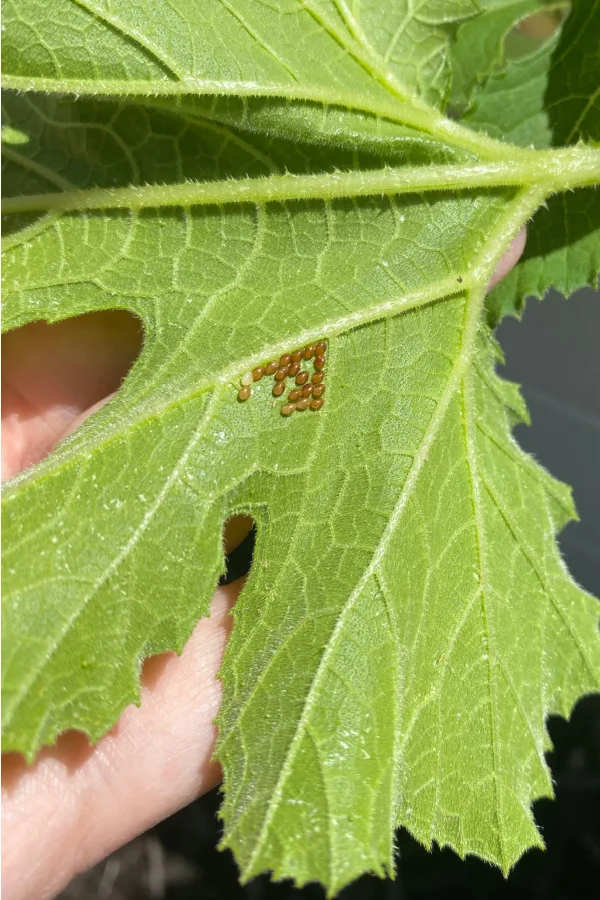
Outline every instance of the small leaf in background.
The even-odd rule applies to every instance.
[[[457,108],[469,107],[478,88],[506,65],[507,55],[507,43],[514,35],[515,26],[536,15],[548,15],[544,11],[545,7],[556,7],[554,0],[480,0],[480,14],[467,20],[458,27],[456,37],[451,49],[452,73],[452,89],[451,104]]]
[[[530,55],[508,62],[505,71],[491,77],[482,89],[465,119],[468,124],[494,136],[503,137],[519,145],[543,148],[585,141],[600,144],[600,101],[598,95],[600,80],[600,2],[582,0],[575,3],[562,31],[552,36]],[[525,296],[531,295],[541,298],[551,285],[567,296],[583,286],[596,287],[600,265],[600,201],[597,190],[592,189],[550,197],[536,215],[528,230],[528,242],[521,261],[503,282],[494,289],[487,302],[491,322],[495,325],[503,315],[521,311]]]

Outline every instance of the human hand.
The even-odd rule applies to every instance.
[[[5,900],[40,900],[54,896],[75,876],[121,845],[213,787],[220,780],[220,768],[212,759],[216,731],[213,723],[222,693],[216,676],[231,626],[229,611],[241,592],[242,580],[215,591],[209,618],[201,620],[180,657],[167,653],[146,661],[142,675],[141,707],[127,707],[117,725],[93,748],[82,733],[65,733],[54,747],[44,749],[30,767],[15,753],[4,755],[2,775],[2,882]],[[39,460],[118,389],[121,379],[141,350],[141,332],[135,320],[120,311],[93,314],[52,325],[36,323],[5,336],[3,347],[2,474],[5,479]],[[495,284],[514,266],[524,248],[525,234],[523,230],[502,259],[490,284]],[[227,541],[232,549],[248,531],[247,519],[230,523]]]

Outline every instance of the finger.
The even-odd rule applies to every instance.
[[[508,249],[499,262],[490,280],[488,287],[488,292],[505,278],[508,273],[512,270],[519,260],[525,248],[527,237],[527,232],[526,227],[523,227],[513,241]]]
[[[92,749],[82,734],[66,733],[54,748],[43,751],[31,768],[16,753],[5,756],[2,774],[3,894],[5,900],[44,900],[55,895],[75,876],[127,841],[213,787],[220,779],[220,767],[212,761],[216,731],[213,722],[220,702],[221,687],[216,675],[231,626],[229,611],[240,593],[241,581],[218,590],[213,602],[211,617],[200,622],[180,657],[168,653],[148,660],[144,668],[141,707],[127,707],[116,727]]]
[[[86,315],[55,323],[35,322],[5,334],[2,339],[2,478],[8,478],[43,458],[67,432],[78,417],[89,415],[94,404],[100,403],[117,390],[141,350],[143,335],[140,320],[123,311],[111,310]]]

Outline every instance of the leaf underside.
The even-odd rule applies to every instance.
[[[227,517],[245,511],[257,521],[256,553],[221,671],[224,687],[217,752],[224,769],[224,845],[233,849],[244,880],[266,870],[299,883],[319,879],[331,895],[364,872],[393,873],[393,830],[402,824],[429,847],[433,842],[488,859],[507,871],[528,847],[543,845],[530,810],[534,798],[552,795],[544,720],[551,711],[567,716],[578,697],[599,687],[598,603],[572,581],[560,557],[554,536],[575,513],[569,491],[519,449],[510,430],[528,416],[517,388],[494,373],[499,354],[483,312],[485,286],[503,250],[539,205],[524,259],[488,299],[487,320],[519,310],[525,293],[543,294],[551,283],[568,292],[599,277],[600,215],[593,179],[575,193],[552,195],[563,183],[536,183],[529,149],[599,142],[600,3],[576,3],[562,30],[522,59],[506,59],[503,42],[513,25],[546,3],[465,0],[355,4],[284,0],[279,3],[99,0],[6,0],[4,7],[4,130],[4,329],[119,307],[137,314],[145,326],[144,350],[117,396],[41,463],[7,485],[4,497],[3,747],[32,756],[66,729],[78,728],[97,741],[139,695],[140,662],[151,654],[182,648],[208,603],[223,567],[222,528]],[[283,417],[269,378],[257,382],[245,404],[236,399],[243,372],[317,340],[327,341],[324,407]],[[440,190],[433,175],[491,161],[521,168],[523,179]],[[123,205],[86,203],[104,189],[125,192]],[[395,173],[420,180],[420,190],[385,188]],[[152,202],[153,187],[175,186],[183,200]],[[461,106],[462,126],[442,116],[448,102]],[[485,49],[469,69],[466,55],[476,38]],[[360,196],[362,173],[384,186]],[[212,202],[202,202],[197,186],[214,185]],[[38,193],[48,197],[34,208],[21,201]]]

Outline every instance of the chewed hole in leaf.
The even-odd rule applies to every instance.
[[[118,391],[125,377],[140,354],[143,344],[143,328],[139,318],[124,310],[106,310],[51,323],[41,321],[33,322],[5,334],[2,338],[2,381],[3,479],[9,478],[47,456],[58,442],[71,433]]]
[[[226,571],[219,581],[222,586],[248,575],[252,562],[256,538],[256,526],[254,520],[246,515],[239,515],[231,518],[226,522],[224,530],[224,549],[226,556]]]
[[[565,20],[568,13],[568,6],[553,10],[539,11],[522,19],[507,37],[505,45],[505,51],[507,59],[517,60],[533,53],[555,35]]]
[[[567,6],[563,4],[563,7],[558,9],[543,11],[539,11],[523,19],[516,30],[540,41],[544,41],[551,37],[565,20],[569,11]]]

